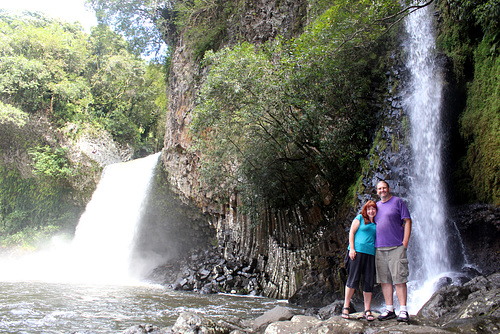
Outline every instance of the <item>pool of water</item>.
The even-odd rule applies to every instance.
[[[140,324],[149,323],[163,328],[172,326],[180,313],[187,311],[197,312],[212,318],[254,318],[278,305],[286,304],[286,302],[257,297],[247,297],[228,295],[205,295],[175,291],[158,285],[142,285],[126,286],[71,284],[22,281],[20,282],[0,282],[0,333],[120,333],[129,327]]]

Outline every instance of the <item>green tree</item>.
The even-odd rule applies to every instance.
[[[2,59],[0,66],[3,74],[0,80],[0,98],[7,103],[17,106],[31,113],[35,113],[43,111],[51,114],[55,110],[61,113],[57,117],[64,117],[68,108],[73,110],[76,105],[81,105],[88,93],[88,88],[83,80],[79,76],[83,73],[87,56],[87,44],[86,37],[79,26],[74,26],[56,21],[43,20],[34,14],[26,14],[21,18],[12,17],[1,22],[1,30],[4,42],[0,47],[0,52]],[[85,109],[85,104],[80,107]]]
[[[95,11],[99,23],[114,27],[115,31],[125,36],[130,44],[130,49],[135,55],[156,53],[160,52],[160,48],[164,43],[162,37],[162,26],[164,22],[161,15],[164,10],[170,5],[170,1],[144,0],[87,0],[87,4]]]
[[[146,61],[129,52],[129,46],[124,38],[102,25],[95,28],[90,36],[85,33],[79,24],[69,24],[48,18],[38,13],[27,13],[17,16],[0,12],[0,124],[0,227],[1,243],[16,243],[21,244],[33,242],[39,237],[65,229],[72,231],[84,204],[95,186],[94,181],[99,168],[89,157],[76,154],[71,144],[89,131],[108,131],[119,144],[133,146],[137,157],[158,151],[164,133],[161,122],[165,115],[165,68],[160,64]]]
[[[380,80],[379,56],[385,54],[381,39],[391,24],[404,14],[394,15],[399,8],[392,2],[338,1],[313,22],[299,38],[289,40],[279,39],[258,47],[244,43],[234,47],[206,53],[206,61],[210,71],[200,90],[199,103],[194,112],[191,131],[201,158],[201,175],[207,186],[221,197],[234,190],[241,194],[245,204],[255,208],[266,202],[273,207],[286,207],[312,201],[318,203],[341,203],[347,194],[347,190],[359,168],[359,159],[366,155],[370,142],[370,127],[376,111],[372,93],[374,84]]]
[[[146,153],[152,151],[161,139],[154,136],[163,134],[158,129],[158,121],[165,112],[165,101],[160,97],[165,95],[165,71],[159,64],[148,62],[129,52],[129,45],[125,39],[102,24],[92,29],[91,36],[86,35],[78,24],[72,25],[52,20],[37,14],[28,13],[21,17],[11,16],[2,16],[0,23],[0,33],[2,37],[0,45],[0,69],[4,75],[0,76],[0,100],[33,114],[42,113],[50,116],[53,122],[62,126],[68,122],[90,122],[109,131],[118,142],[126,143]]]

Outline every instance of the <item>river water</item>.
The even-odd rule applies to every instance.
[[[24,333],[28,334],[51,333],[120,333],[129,327],[140,324],[149,323],[163,328],[172,326],[180,313],[187,311],[201,313],[212,319],[255,318],[267,310],[286,302],[257,297],[247,297],[228,295],[205,295],[174,291],[163,286],[146,284],[129,286],[107,285],[95,285],[39,282],[6,282],[0,282],[0,333]]]

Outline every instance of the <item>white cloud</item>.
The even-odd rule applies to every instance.
[[[90,33],[90,27],[97,25],[97,20],[93,11],[85,7],[85,0],[0,0],[0,8],[18,11],[28,10],[33,12],[38,11],[42,12],[51,17],[60,19],[64,21],[72,23],[76,21],[79,21],[86,31]]]

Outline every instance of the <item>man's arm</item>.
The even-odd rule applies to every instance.
[[[404,224],[404,230],[403,245],[407,250],[408,246],[408,245],[411,232],[411,226],[412,222],[410,218],[405,218],[404,220],[403,218]]]

